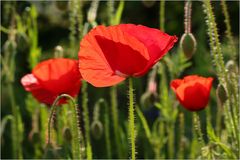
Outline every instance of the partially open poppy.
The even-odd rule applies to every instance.
[[[80,72],[84,79],[93,85],[97,87],[102,87],[111,86],[123,81],[126,77],[131,76],[138,77],[143,75],[169,51],[177,40],[177,36],[171,36],[159,30],[151,28],[146,27],[141,25],[127,24],[123,24],[119,25],[106,27],[104,26],[98,26],[90,31],[83,39],[80,44],[79,59]]]
[[[40,63],[33,69],[31,74],[28,74],[24,76],[21,80],[22,85],[24,86],[25,90],[31,92],[34,97],[40,102],[47,104],[52,104],[57,97],[58,96],[62,94],[67,94],[73,97],[77,95],[79,91],[81,83],[81,77],[80,73],[78,69],[78,62],[79,61],[70,59],[62,58],[59,58],[55,59],[51,59],[44,61]],[[62,100],[60,100],[58,104],[62,104],[66,102],[63,98]]]
[[[194,75],[190,75],[192,76],[187,76],[182,79],[176,79],[171,82],[171,87],[176,94],[177,97],[182,106],[188,110],[193,111],[198,111],[204,109],[207,105],[209,99],[213,78],[209,77],[210,78],[205,78],[200,76]]]

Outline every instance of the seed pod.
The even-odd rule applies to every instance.
[[[181,38],[180,42],[180,46],[183,51],[185,55],[188,59],[192,58],[192,57],[196,50],[196,44],[197,46],[196,40],[193,34],[191,33],[184,33]]]
[[[222,105],[226,102],[227,98],[227,94],[225,88],[220,84],[219,84],[216,91],[217,98],[218,100],[221,104]]]
[[[93,121],[93,123],[91,125],[91,131],[94,138],[98,140],[99,139],[100,139],[103,133],[103,126],[101,122],[97,120]]]
[[[63,136],[66,141],[71,142],[72,138],[72,135],[70,129],[66,127],[66,128],[63,129]]]

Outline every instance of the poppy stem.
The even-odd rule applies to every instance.
[[[118,114],[117,97],[117,90],[116,86],[112,86],[114,87],[111,87],[110,91],[111,103],[111,108],[113,124],[114,134],[115,141],[117,153],[118,154],[118,158],[123,158],[122,155],[121,147],[120,144],[121,144],[120,142],[119,127]]]
[[[51,136],[50,138],[51,132],[51,127],[53,116],[56,110],[57,104],[61,98],[66,98],[70,100],[74,106],[73,126],[73,158],[76,159],[83,159],[82,154],[83,156],[82,150],[83,152],[83,147],[81,141],[82,143],[82,136],[78,120],[79,119],[78,115],[79,117],[78,111],[78,107],[74,100],[71,96],[66,94],[61,94],[63,95],[58,96],[53,103],[51,107],[50,116],[49,115],[48,126],[48,136],[47,143],[48,145],[51,144]]]
[[[193,115],[193,119],[195,131],[198,139],[199,143],[201,146],[202,148],[205,144],[205,143],[203,139],[203,135],[201,129],[200,119],[198,115],[196,115],[198,114],[194,112]]]
[[[131,153],[131,159],[134,160],[136,159],[135,154],[136,153],[135,146],[135,137],[136,139],[135,132],[135,126],[134,117],[135,119],[134,114],[134,101],[133,84],[131,76],[128,80],[129,80],[129,85],[128,83],[129,87],[129,133],[130,137]]]
[[[90,128],[89,115],[87,103],[88,103],[87,85],[87,84],[88,83],[84,82],[82,84],[82,99],[83,113],[83,117],[85,128],[84,126],[85,130],[86,142],[87,159],[90,160],[92,159],[92,150],[90,138]]]
[[[165,0],[160,0],[160,30],[165,31],[164,23],[165,19]]]

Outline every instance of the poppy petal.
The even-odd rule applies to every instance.
[[[64,93],[68,94],[69,90],[71,92],[74,85],[76,87],[75,92],[79,93],[78,92],[80,85],[80,80],[81,76],[78,69],[78,62],[75,60],[66,59],[62,58],[57,58],[59,59],[53,59],[47,60],[38,64],[33,70],[32,72],[34,76],[38,79],[39,83],[46,89],[53,93],[55,93],[59,94]]]
[[[195,83],[191,85],[187,84],[189,85],[184,84],[180,86],[177,90],[177,96],[180,101],[184,107],[192,111],[197,111],[203,109],[207,105],[208,101],[209,94],[203,85],[199,83]]]
[[[171,36],[157,29],[151,28],[144,26],[140,25],[128,24],[122,24],[118,26],[120,27],[119,28],[126,33],[136,38],[137,39],[147,47],[149,54],[150,59],[148,62],[148,63],[143,70],[139,72],[134,74],[134,76],[141,76],[145,74],[149,69],[150,68],[155,64],[171,49],[178,38],[175,36]]]
[[[27,74],[21,79],[21,83],[24,87],[26,91],[30,91],[32,94],[39,102],[51,105],[57,96],[57,95],[43,88],[37,79],[33,74]]]
[[[23,78],[22,76],[21,83],[24,87],[26,91],[30,91],[35,90],[41,88],[41,86],[36,78],[33,74],[29,74],[25,75]]]
[[[81,42],[80,46],[79,59],[80,71],[84,79],[93,85],[97,87],[102,87],[111,86],[116,84],[124,80],[126,76],[130,76],[137,72],[139,72],[145,68],[149,59],[148,51],[144,45],[139,41],[135,38],[123,32],[116,26],[105,27],[103,26],[99,26],[92,30],[85,36]]]
[[[170,85],[173,90],[176,91],[177,88],[182,84],[182,80],[180,79],[176,79],[170,82],[172,83]]]

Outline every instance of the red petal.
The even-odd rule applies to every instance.
[[[170,85],[173,90],[176,91],[177,88],[182,84],[182,80],[180,79],[176,79],[170,82],[172,83]]]
[[[22,76],[21,83],[24,87],[26,91],[30,91],[35,90],[41,88],[41,86],[38,81],[33,74],[29,74],[25,75],[23,78]]]
[[[143,75],[156,63],[172,48],[174,44],[177,40],[177,37],[175,36],[171,36],[157,29],[155,29],[147,27],[141,25],[127,24],[122,24],[118,26],[126,33],[136,38],[137,39],[147,47],[149,54],[150,60],[149,60],[147,65],[143,70],[139,72],[134,74],[134,76],[141,76]]]
[[[197,111],[202,109],[205,108],[208,102],[210,92],[208,92],[204,86],[202,84],[198,83],[193,83],[195,84],[184,84],[180,86],[177,90],[177,96],[180,101],[181,104],[187,109],[191,111]]]
[[[187,76],[182,79],[184,80],[179,79],[173,80],[171,83],[171,87],[174,91],[176,94],[178,99],[183,106],[187,109],[191,111],[197,111],[202,109],[206,107],[207,105],[210,94],[213,78],[205,78],[200,76],[194,75],[190,75],[192,76]]]
[[[57,96],[57,95],[43,88],[36,78],[33,74],[26,74],[21,80],[21,82],[24,87],[26,91],[30,91],[32,94],[39,102],[51,105]]]
[[[97,87],[101,87],[112,86],[122,81],[126,78],[120,76],[124,75],[132,75],[144,69],[147,64],[149,57],[146,47],[140,42],[135,38],[123,32],[116,26],[107,27],[99,26],[92,30],[85,36],[81,42],[80,47],[79,57],[80,71],[84,79],[93,85]]]
[[[81,76],[78,69],[78,64],[76,60],[65,59],[63,58],[59,58],[57,59],[52,59],[44,61],[40,63],[34,68],[32,72],[35,77],[36,77],[43,88],[55,94],[59,95],[64,93],[68,94],[70,93],[75,96],[78,92],[80,87],[81,80]]]

